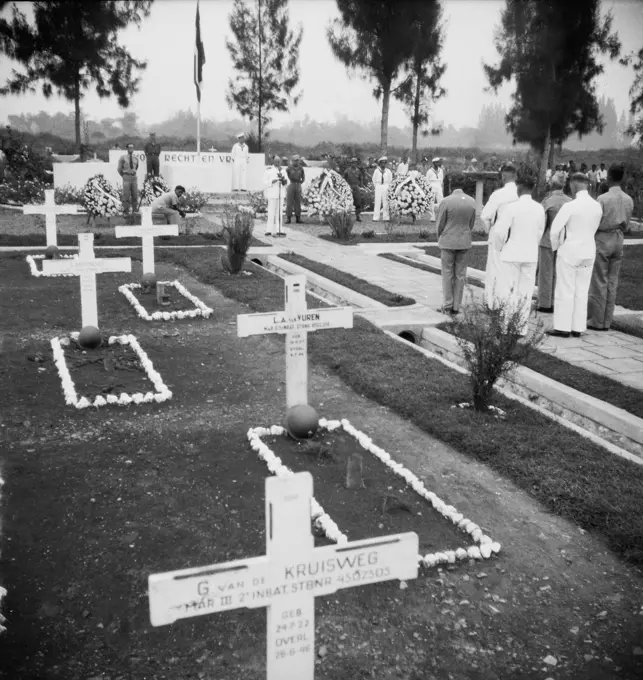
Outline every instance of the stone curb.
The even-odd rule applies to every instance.
[[[643,456],[643,420],[621,409],[583,393],[525,367],[517,367],[513,374],[503,381],[503,385],[525,398],[602,438],[638,456]],[[445,357],[463,367],[462,354],[455,337],[436,328],[424,327],[418,339],[420,345]]]

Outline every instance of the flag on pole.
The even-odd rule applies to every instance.
[[[203,44],[201,38],[200,21],[199,4],[197,0],[196,19],[196,39],[194,57],[194,82],[196,87],[198,103],[201,99],[201,92],[203,85],[203,66],[206,62]]]

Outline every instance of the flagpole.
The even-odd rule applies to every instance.
[[[201,124],[200,115],[200,98],[199,96],[197,103],[197,154],[201,155],[200,154],[200,122]]]

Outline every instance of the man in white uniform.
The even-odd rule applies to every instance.
[[[497,285],[499,295],[507,301],[508,311],[521,310],[521,319],[519,332],[523,337],[527,331],[538,259],[539,243],[544,232],[546,219],[544,209],[541,204],[533,200],[532,195],[536,181],[531,177],[523,177],[517,183],[518,200],[508,205],[496,222],[493,229],[493,236],[496,248],[500,251],[501,267]]]
[[[283,205],[286,192],[287,177],[281,166],[281,160],[277,155],[273,159],[273,166],[267,169],[264,175],[264,195],[267,200],[267,223],[265,236],[285,236],[281,229],[282,225],[282,221]]]
[[[588,177],[581,173],[574,173],[570,179],[570,188],[574,199],[561,207],[551,226],[551,248],[557,252],[556,265],[556,284],[554,302],[554,327],[546,334],[557,337],[580,336],[586,329],[588,302],[588,295],[596,252],[595,235],[602,218],[602,209],[600,204],[588,194]]]
[[[428,170],[426,174],[426,179],[433,192],[435,199],[433,206],[432,214],[430,216],[430,221],[435,221],[436,217],[435,211],[439,208],[440,203],[443,198],[444,169],[442,167],[442,161],[441,157],[436,157],[432,159],[432,165]]]
[[[404,176],[408,174],[409,170],[409,161],[408,156],[403,156],[400,163],[398,164],[396,172],[399,175]]]
[[[386,167],[388,160],[386,156],[382,156],[378,161],[378,165],[373,174],[372,179],[375,189],[373,222],[379,221],[381,210],[383,217],[381,218],[385,221],[389,221],[390,217],[389,212],[388,193],[389,187],[392,181],[392,172]]]
[[[500,257],[500,252],[497,248],[493,233],[494,225],[508,204],[518,199],[516,183],[516,169],[513,164],[507,163],[502,167],[501,176],[503,187],[493,192],[481,213],[480,217],[488,232],[488,250],[485,281],[485,297],[488,307],[493,308],[495,299],[500,293],[498,280],[502,264]]]
[[[247,191],[247,165],[249,161],[249,150],[245,140],[245,134],[240,132],[237,136],[238,142],[233,145],[231,152],[233,164],[233,170],[232,191]]]

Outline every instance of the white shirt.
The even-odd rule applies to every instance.
[[[546,181],[548,181],[551,179],[553,172],[551,168],[548,168],[546,171]]]
[[[501,260],[507,262],[521,262],[536,263],[538,260],[539,244],[545,229],[546,217],[543,206],[534,200],[529,194],[521,196],[518,200],[507,205],[502,214],[497,220],[494,226],[492,237],[496,245],[496,249],[501,251]]]
[[[594,236],[602,219],[602,209],[600,204],[590,196],[586,189],[578,192],[573,200],[562,205],[551,226],[550,234],[552,249],[569,264],[573,266],[578,265],[581,261],[595,258],[596,249]]]
[[[285,171],[283,169],[272,166],[265,171],[264,178],[264,196],[268,199],[278,199],[280,195],[284,199],[286,192],[286,186],[274,181],[278,179],[280,172],[283,178],[287,179]]]
[[[502,212],[504,212],[504,206],[518,199],[517,188],[515,182],[509,182],[501,188],[494,191],[491,195],[488,202],[484,207],[480,216],[488,232],[495,223]]]
[[[387,167],[383,172],[379,167],[375,169],[373,174],[372,179],[374,185],[384,185],[392,183],[392,175],[391,171]]]
[[[398,166],[396,171],[398,175],[406,175],[408,172],[409,165],[402,162],[400,162]]]
[[[233,162],[240,160],[244,160],[247,162],[249,159],[249,150],[247,144],[242,144],[238,142],[233,145],[231,152]]]
[[[608,180],[607,179],[607,169],[599,169],[597,172],[597,177],[599,182]]]
[[[427,182],[432,183],[437,183],[442,185],[444,180],[444,169],[441,167],[437,167],[431,166],[427,172],[426,177]]]

